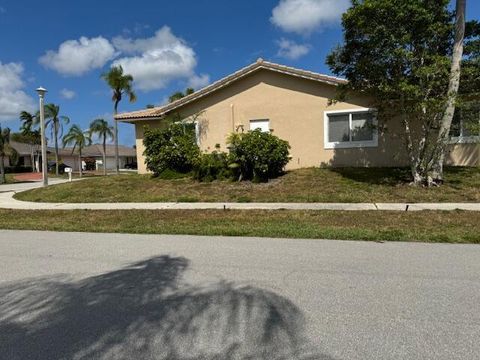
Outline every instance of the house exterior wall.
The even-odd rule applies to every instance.
[[[21,155],[18,157],[17,164],[15,164],[11,163],[9,158],[7,157],[4,158],[4,166],[6,167],[18,165],[21,166],[32,166],[31,156],[29,155]]]
[[[463,166],[480,166],[480,143],[466,143],[464,144],[453,144],[449,146],[447,155],[445,161],[446,165]]]
[[[136,146],[137,155],[138,173],[140,174],[144,174],[148,173],[145,162],[145,158],[143,154],[145,149],[143,142],[144,132],[145,126],[152,128],[161,128],[165,126],[163,121],[156,120],[154,121],[139,121],[135,122]]]
[[[223,151],[227,151],[227,136],[241,127],[246,131],[250,128],[249,120],[269,119],[272,133],[289,142],[291,159],[286,168],[290,169],[325,165],[330,166],[404,166],[408,164],[402,138],[396,134],[402,134],[400,121],[379,122],[378,147],[368,147],[324,149],[324,116],[326,111],[351,110],[371,107],[369,100],[361,96],[352,97],[346,102],[328,103],[335,96],[335,86],[265,70],[261,70],[253,74],[235,82],[227,87],[180,108],[179,117],[195,119],[200,125],[200,146],[203,151],[213,151],[218,143]],[[144,161],[143,126],[158,127],[162,126],[162,122],[158,120],[135,121],[137,153],[139,173],[147,173]],[[451,162],[460,165],[465,164],[472,165],[480,157],[475,151],[460,144],[454,147],[449,157]]]
[[[77,154],[73,156],[62,156],[61,161],[66,165],[73,168],[74,172],[79,170],[79,158]],[[119,163],[120,169],[124,168],[127,163],[135,159],[131,157],[119,156]],[[107,155],[106,162],[107,166],[107,170],[115,170],[115,158]],[[91,157],[92,159],[103,161],[103,157],[98,157]],[[104,168],[100,165],[100,170]],[[143,159],[142,162],[143,164]]]

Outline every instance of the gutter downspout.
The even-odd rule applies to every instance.
[[[232,132],[235,132],[235,126],[234,109],[234,104],[232,104],[234,103],[230,104],[231,110],[231,114],[232,128]]]

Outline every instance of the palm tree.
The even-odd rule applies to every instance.
[[[103,119],[96,119],[91,122],[89,129],[90,136],[95,134],[102,140],[103,150],[103,165],[104,175],[107,175],[106,164],[106,145],[107,139],[113,139],[114,137],[113,127],[109,125],[107,121]]]
[[[38,118],[36,113],[35,115],[31,113],[26,111],[22,111],[19,116],[20,119],[22,123],[20,130],[23,132],[32,130],[38,123]]]
[[[59,176],[59,159],[58,138],[63,136],[63,124],[67,124],[71,121],[68,117],[60,115],[60,106],[53,104],[46,104],[45,107],[45,111],[46,127],[50,126],[51,131],[51,135],[54,140],[55,152],[55,161],[56,175]]]
[[[35,153],[39,154],[38,153],[41,141],[41,135],[39,130],[35,129],[39,122],[38,118],[39,118],[38,114],[33,114],[26,111],[22,111],[19,116],[19,118],[22,124],[20,128],[22,141],[30,146],[32,170],[34,172],[37,170],[35,160]]]
[[[74,153],[75,149],[78,149],[79,155],[79,173],[82,178],[82,149],[91,144],[91,137],[89,131],[84,131],[77,125],[73,125],[69,130],[69,131],[63,138],[63,147],[69,145],[73,145],[72,154]]]
[[[5,166],[4,162],[6,157],[7,157],[16,161],[17,155],[18,155],[16,151],[10,144],[10,128],[4,128],[3,131],[0,125],[0,184],[6,183]]]
[[[178,91],[176,92],[171,95],[168,100],[169,100],[169,103],[171,103],[184,97],[194,93],[196,91],[192,88],[188,88],[184,91],[186,92]]]
[[[136,102],[136,96],[133,90],[132,86],[133,78],[131,75],[123,73],[123,69],[121,65],[117,66],[114,66],[107,72],[101,75],[101,76],[108,84],[112,91],[112,100],[114,103],[114,117],[118,112],[118,104],[122,99],[123,95],[127,95],[130,102]],[[114,134],[115,156],[115,163],[116,173],[119,174],[119,165],[118,142],[118,125],[116,120],[114,120]]]

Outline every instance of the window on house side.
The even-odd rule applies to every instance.
[[[259,129],[263,132],[270,132],[270,130],[269,119],[260,119],[258,120],[250,120],[250,130],[254,130]]]
[[[359,110],[350,110],[325,112],[324,127],[325,136],[324,140],[326,149],[337,148],[364,147],[374,147],[378,145],[378,134],[375,122],[375,117],[372,111],[368,109],[363,109]]]

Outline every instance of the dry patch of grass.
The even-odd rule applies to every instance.
[[[107,232],[153,234],[181,234],[297,238],[387,241],[411,241],[465,243],[480,243],[480,213],[460,211],[445,212],[435,211],[409,212],[353,211],[320,211],[212,210],[199,211],[195,210],[125,210],[119,211],[83,210],[62,211],[56,210],[43,211],[23,210],[0,210],[0,229]]]
[[[480,168],[446,168],[445,185],[435,188],[422,188],[409,185],[408,170],[391,168],[354,168],[332,169],[309,168],[289,172],[283,176],[267,183],[257,184],[249,182],[240,182],[217,181],[209,183],[199,183],[188,178],[172,179],[155,179],[148,175],[124,175],[93,178],[77,182],[58,185],[44,189],[36,189],[15,195],[18,200],[45,202],[208,202],[476,202],[480,201]]]

